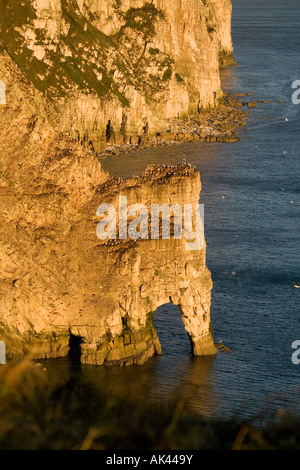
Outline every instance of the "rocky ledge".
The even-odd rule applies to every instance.
[[[197,115],[191,116],[185,118],[169,120],[168,126],[165,132],[158,132],[154,135],[150,135],[146,132],[120,140],[111,135],[106,144],[103,143],[103,151],[99,152],[95,152],[97,157],[101,160],[108,155],[116,155],[133,151],[139,148],[161,147],[180,144],[187,142],[214,142],[231,143],[241,141],[240,133],[241,129],[247,124],[249,112],[245,107],[251,108],[251,102],[243,102],[240,95],[245,96],[247,94],[240,94],[234,95],[224,94],[224,97],[216,108],[204,110]],[[90,150],[94,151],[93,145]],[[251,95],[250,91],[247,95]]]

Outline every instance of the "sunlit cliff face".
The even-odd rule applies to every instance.
[[[169,118],[186,115],[217,104],[222,95],[220,87],[219,58],[223,63],[233,58],[230,28],[231,4],[229,0],[171,0],[147,2],[140,0],[93,1],[87,0],[25,0],[21,2],[0,0],[0,80],[4,84],[5,96],[0,105],[0,197],[1,201],[0,280],[0,339],[6,342],[8,357],[20,357],[28,353],[37,358],[67,356],[70,345],[81,343],[81,361],[90,364],[141,364],[154,354],[160,353],[160,345],[153,324],[153,316],[160,305],[171,302],[179,306],[195,355],[214,354],[210,317],[211,277],[205,262],[205,242],[199,249],[189,250],[184,239],[143,239],[99,240],[96,233],[98,206],[105,203],[114,205],[121,194],[131,205],[176,204],[182,206],[189,203],[196,212],[201,188],[199,173],[189,166],[149,168],[139,179],[115,180],[103,171],[94,153],[84,150],[91,145],[96,152],[105,144],[109,122],[117,143],[147,131],[150,135],[167,128]]]
[[[219,56],[222,55],[222,63],[232,56],[231,29],[231,2],[227,0],[214,0],[206,3],[201,0],[157,0],[150,2],[139,0],[94,1],[88,0],[30,0],[5,2],[0,0],[1,17],[0,26],[2,47],[18,65],[26,77],[57,109],[60,129],[88,145],[92,143],[96,152],[103,147],[107,122],[111,121],[117,140],[121,142],[142,133],[146,125],[151,134],[167,128],[167,119],[197,112],[202,108],[216,105],[221,97],[219,66]]]
[[[70,337],[81,339],[81,361],[90,364],[140,364],[161,350],[153,324],[153,315],[158,306],[171,302],[180,306],[183,323],[190,337],[195,355],[213,354],[215,350],[211,336],[210,305],[211,277],[205,263],[205,243],[200,250],[187,250],[185,239],[132,240],[100,241],[96,234],[98,205],[102,203],[115,204],[120,195],[126,196],[129,204],[192,204],[195,208],[198,203],[201,186],[199,173],[188,165],[173,168],[151,167],[139,178],[116,180],[110,178],[93,154],[85,152],[78,142],[59,132],[55,113],[39,91],[29,82],[8,57],[3,56],[0,62],[0,70],[7,87],[6,102],[0,109],[0,136],[2,144],[0,159],[1,238],[0,243],[1,268],[0,275],[1,339],[6,343],[8,357],[20,357],[29,352],[35,358],[64,356],[68,354]]]

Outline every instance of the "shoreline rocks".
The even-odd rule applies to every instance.
[[[198,115],[175,119],[170,120],[168,129],[164,132],[159,132],[154,135],[148,135],[132,136],[128,139],[128,143],[104,143],[105,150],[95,153],[100,160],[110,155],[116,155],[129,152],[137,149],[175,145],[188,142],[212,142],[231,143],[240,141],[239,132],[247,123],[249,112],[243,108],[243,104],[239,98],[246,94],[230,95],[224,94],[224,97],[217,108],[202,111]]]

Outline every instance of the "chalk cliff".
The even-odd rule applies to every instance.
[[[86,0],[34,0],[12,1],[0,0],[0,49],[5,50],[22,71],[25,77],[42,93],[49,103],[54,103],[60,129],[96,151],[101,151],[105,146],[107,127],[109,136],[113,141],[121,143],[139,135],[165,130],[168,125],[168,119],[197,112],[203,108],[216,106],[222,96],[219,69],[219,59],[222,64],[232,62],[231,19],[231,0]]]
[[[44,98],[43,93],[28,80],[8,55],[3,54],[0,63],[0,74],[7,87],[6,105],[0,105],[0,202],[1,206],[0,223],[1,230],[0,247],[0,338],[6,342],[8,356],[16,358],[29,353],[35,358],[67,356],[71,344],[81,341],[82,362],[90,364],[142,364],[155,353],[160,353],[160,345],[153,324],[153,317],[158,306],[170,302],[179,306],[184,325],[189,335],[195,355],[215,354],[211,330],[210,305],[211,277],[205,263],[205,243],[200,251],[186,250],[185,240],[134,240],[100,241],[96,235],[96,227],[99,220],[96,216],[97,207],[103,203],[118,204],[119,195],[127,196],[129,204],[142,202],[146,204],[164,203],[197,204],[201,187],[200,176],[196,170],[187,165],[171,168],[149,167],[141,177],[124,180],[111,179],[103,170],[93,153],[85,151],[77,141],[60,132],[60,122],[53,110],[55,105]]]
[[[21,357],[29,352],[34,358],[66,356],[81,341],[81,361],[90,364],[141,364],[161,350],[153,322],[155,311],[162,304],[172,302],[178,306],[195,355],[215,354],[210,322],[210,294],[213,283],[205,262],[205,243],[199,251],[187,251],[185,239],[100,241],[96,235],[96,208],[104,202],[117,206],[119,195],[128,197],[128,204],[192,204],[195,213],[201,189],[200,176],[194,168],[184,165],[173,168],[149,167],[139,179],[115,180],[103,171],[94,153],[105,148],[107,139],[121,143],[142,135],[166,131],[170,119],[196,113],[204,108],[217,106],[221,97],[219,65],[233,62],[231,34],[231,2],[226,0],[42,0],[0,0],[0,79],[6,86],[6,104],[0,104],[0,229],[0,339],[6,342],[8,357]]]

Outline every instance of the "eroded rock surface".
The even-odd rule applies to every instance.
[[[222,64],[232,61],[231,21],[231,0],[155,0],[151,1],[137,0],[38,0],[10,1],[0,0],[0,48],[7,52],[28,79],[51,102],[55,102],[61,129],[99,153],[105,148],[108,124],[110,142],[117,143],[135,141],[137,136],[167,130],[169,118],[185,116],[189,113],[197,113],[200,109],[216,106],[222,96],[219,69],[219,58]]]
[[[119,195],[127,196],[128,204],[141,203],[148,205],[158,203],[198,204],[201,186],[199,173],[186,164],[175,168],[149,167],[141,177],[127,180],[115,180],[102,170],[99,162],[92,153],[84,151],[78,142],[59,132],[60,122],[43,96],[22,74],[8,56],[1,56],[0,73],[7,86],[7,103],[0,107],[0,200],[1,206],[0,225],[1,229],[0,250],[0,338],[6,342],[8,357],[17,358],[29,353],[35,358],[67,356],[69,349],[70,335],[81,338],[81,362],[91,364],[142,364],[155,353],[160,353],[160,345],[153,324],[153,316],[158,306],[171,301],[180,307],[183,322],[190,337],[195,355],[212,354],[216,352],[211,333],[210,308],[211,277],[205,263],[205,244],[200,251],[188,251],[184,240],[132,240],[100,241],[96,235],[97,218],[96,211],[100,203],[111,203],[117,207]]]

